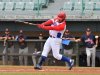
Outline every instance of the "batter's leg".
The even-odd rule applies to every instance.
[[[35,69],[43,69],[41,67],[43,63],[47,57],[47,56],[51,49],[50,43],[50,39],[49,37],[44,45],[43,51],[41,57],[39,58],[38,63],[36,67],[33,68]]]
[[[59,39],[54,39],[51,44],[53,55],[56,59],[63,61],[68,63],[69,67],[69,70],[71,70],[73,66],[74,62],[75,61],[73,61],[69,58],[60,54],[59,51],[60,53],[60,48],[61,40]]]

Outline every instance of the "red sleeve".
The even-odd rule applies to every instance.
[[[43,23],[42,24],[46,26],[48,26],[54,23],[53,22],[52,20],[49,20]]]
[[[42,28],[42,29],[49,30],[55,30],[59,31],[64,30],[64,28],[66,24],[64,21],[63,23],[58,25],[59,26],[47,26],[43,25]]]

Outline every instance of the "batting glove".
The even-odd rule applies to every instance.
[[[44,25],[43,24],[39,24],[38,26],[37,24],[38,28],[43,28]]]

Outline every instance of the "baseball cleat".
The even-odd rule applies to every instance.
[[[73,68],[74,64],[74,60],[71,60],[71,65],[69,66],[69,70],[71,70]]]
[[[42,70],[42,67],[40,65],[36,65],[38,66],[34,67],[34,69],[38,70]]]

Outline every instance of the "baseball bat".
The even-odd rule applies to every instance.
[[[24,21],[19,20],[15,20],[15,22],[18,22],[26,24],[33,26],[36,26],[40,24],[37,24]]]

